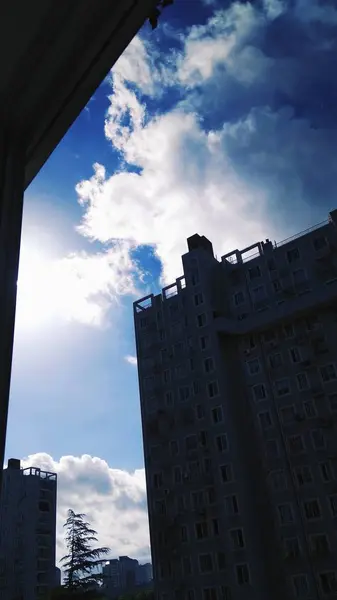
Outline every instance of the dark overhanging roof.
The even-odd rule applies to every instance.
[[[30,183],[91,97],[97,88],[156,5],[158,0],[5,0],[0,6],[0,51],[1,61],[0,84],[0,117],[5,126],[8,135],[16,137],[26,147],[25,188]]]

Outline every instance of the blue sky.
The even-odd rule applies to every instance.
[[[99,528],[102,509],[119,514],[120,529],[103,540],[117,552],[148,557],[148,545],[137,370],[126,358],[134,355],[132,301],[181,275],[180,255],[186,251],[186,238],[196,232],[210,237],[218,255],[265,238],[281,239],[325,219],[336,203],[337,154],[336,150],[337,84],[333,75],[336,52],[337,10],[332,3],[316,0],[261,0],[253,2],[218,2],[210,0],[178,0],[163,13],[158,29],[152,32],[147,23],[104,81],[26,193],[16,333],[7,446],[7,456],[25,457],[27,462],[37,462],[60,473],[60,520],[71,501],[82,511],[81,498],[85,494],[90,513]]]

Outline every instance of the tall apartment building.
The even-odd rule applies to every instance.
[[[211,241],[197,234],[188,239],[188,253],[182,256],[184,275],[157,295],[150,295],[134,303],[134,310],[151,541],[156,592],[159,600],[319,600],[337,598],[337,210],[330,213],[328,221],[278,244],[268,240],[227,254],[218,261],[214,256]]]
[[[57,477],[55,473],[50,473],[33,467],[22,469],[18,459],[10,459],[3,475],[0,511],[0,596],[1,600],[37,600],[45,597],[49,590],[57,584],[57,571],[55,567],[56,527],[56,505]]]
[[[138,560],[130,558],[127,556],[120,556],[119,559],[112,559],[107,562],[103,568],[104,586],[107,597],[112,598],[116,598],[123,594],[139,590],[140,586],[147,586],[152,580],[152,565],[149,563],[141,565],[139,564]]]

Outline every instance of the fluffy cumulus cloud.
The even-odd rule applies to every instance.
[[[131,473],[110,467],[103,459],[86,455],[80,457],[70,456],[62,456],[58,462],[47,454],[40,453],[30,456],[22,461],[22,467],[33,466],[49,471],[57,473],[58,479],[57,543],[57,561],[65,554],[64,533],[63,525],[66,519],[69,508],[87,515],[87,519],[98,533],[98,545],[107,546],[111,549],[110,558],[117,557],[121,555],[128,555],[144,562],[150,559],[150,553],[146,497],[145,473],[142,468]]]
[[[106,244],[122,239],[137,246],[151,244],[163,264],[163,279],[169,283],[180,274],[180,256],[186,249],[186,237],[196,232],[210,237],[218,254],[268,237],[281,238],[321,219],[334,206],[337,169],[336,138],[337,84],[333,74],[333,58],[336,54],[337,10],[330,2],[266,0],[259,2],[227,2],[227,8],[216,9],[205,24],[193,26],[179,37],[181,48],[162,56],[161,68],[157,64],[158,49],[137,37],[112,71],[110,104],[105,123],[106,138],[120,153],[126,168],[110,176],[103,165],[95,165],[93,176],[77,185],[78,199],[84,211],[79,230],[83,235]]]

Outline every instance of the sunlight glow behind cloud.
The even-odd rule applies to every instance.
[[[130,256],[130,245],[126,242],[118,242],[104,252],[73,254],[61,259],[51,258],[44,250],[36,248],[33,243],[28,242],[22,246],[18,284],[17,323],[20,329],[30,329],[62,321],[77,321],[87,325],[104,326],[106,313],[112,302],[118,302],[121,295],[137,295],[135,280],[140,274],[139,268]]]

